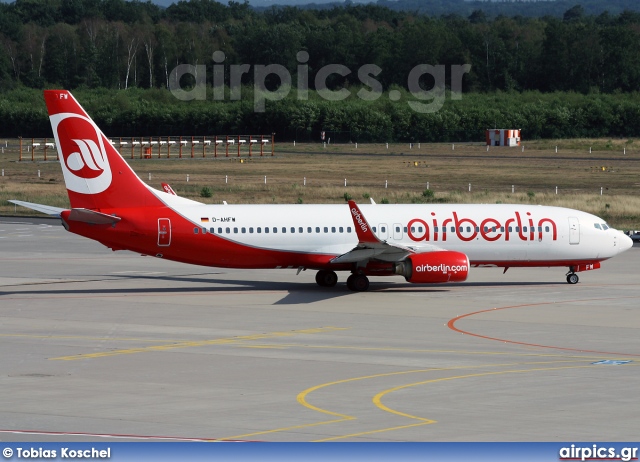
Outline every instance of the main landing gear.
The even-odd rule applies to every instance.
[[[323,270],[319,270],[316,275],[316,281],[319,286],[324,287],[334,287],[337,283],[338,279],[337,274],[333,271]]]
[[[366,275],[358,273],[352,273],[347,280],[347,286],[350,290],[360,292],[369,290],[369,280]],[[325,270],[319,270],[316,275],[316,281],[319,286],[324,287],[334,287],[338,280],[337,274],[333,271]]]
[[[572,284],[576,284],[579,282],[579,278],[577,274],[572,271],[574,270],[570,270],[569,273],[567,273],[566,277],[567,283]]]
[[[350,290],[355,291],[361,292],[363,291],[367,291],[369,287],[369,281],[367,277],[363,274],[357,273],[353,273],[348,277],[347,282],[347,286]]]

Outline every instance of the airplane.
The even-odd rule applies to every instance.
[[[67,231],[95,240],[114,250],[128,250],[162,259],[212,267],[266,269],[316,270],[317,285],[332,288],[338,281],[337,271],[350,272],[345,284],[353,291],[367,291],[370,276],[402,275],[409,283],[427,284],[465,281],[471,267],[531,267],[567,267],[566,282],[576,284],[579,279],[576,273],[600,268],[600,263],[629,249],[633,243],[629,237],[607,225],[603,219],[581,211],[549,206],[514,204],[417,204],[397,205],[372,203],[360,206],[351,200],[346,204],[316,205],[229,205],[205,204],[176,195],[169,185],[163,184],[163,191],[150,187],[139,178],[72,95],[66,90],[46,90],[44,94],[70,202],[68,209],[14,200],[9,201],[59,218]]]

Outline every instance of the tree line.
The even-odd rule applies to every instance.
[[[542,93],[537,91],[515,92],[475,93],[464,95],[460,101],[448,97],[440,111],[424,114],[412,110],[407,103],[412,95],[401,89],[402,97],[396,102],[383,97],[375,101],[367,101],[357,98],[354,93],[344,101],[328,101],[313,94],[307,101],[300,101],[292,94],[279,101],[267,101],[267,112],[256,114],[251,101],[179,101],[166,90],[132,88],[125,92],[102,89],[78,89],[74,95],[108,136],[158,136],[275,135],[277,141],[321,142],[321,131],[333,142],[448,142],[483,141],[486,128],[521,128],[524,139],[559,138],[640,137],[640,93],[584,94],[565,92]],[[6,94],[0,101],[0,136],[52,137],[42,91],[23,87]]]
[[[109,136],[189,135],[275,133],[279,139],[318,140],[321,131],[332,132],[335,141],[481,141],[486,128],[522,128],[525,137],[640,136],[639,98],[636,91],[640,86],[640,13],[627,11],[617,14],[588,15],[580,5],[567,9],[561,18],[490,17],[480,9],[467,16],[451,15],[436,17],[399,11],[380,5],[351,5],[314,10],[280,6],[257,12],[245,2],[220,3],[210,0],[179,1],[164,10],[150,2],[115,0],[18,0],[0,7],[0,136],[50,136],[41,88],[70,88]],[[351,95],[343,101],[327,101],[314,92],[302,100],[295,91],[280,101],[268,101],[265,114],[254,111],[254,71],[243,73],[238,100],[229,87],[232,66],[278,64],[290,71],[294,88],[302,68],[308,76],[309,89],[314,90],[317,73],[330,64],[340,64],[351,71],[345,75],[333,74],[325,81],[332,91],[347,90]],[[448,93],[443,108],[430,114],[415,113],[407,103],[416,99],[408,86],[408,75],[419,64],[444,65],[447,83],[452,82],[451,66],[471,64],[462,79],[461,95]],[[205,65],[206,100],[181,102],[167,90],[172,69],[181,64]],[[359,90],[371,90],[371,83],[362,82],[357,70],[369,63],[381,68],[375,79],[384,94],[370,102],[357,98]],[[216,69],[221,69],[225,86],[224,98],[215,98]],[[428,90],[435,82],[425,75],[419,81],[421,87]],[[188,76],[181,82],[187,90],[196,81]],[[214,52],[224,52],[224,61],[214,60]],[[278,86],[278,78],[268,80],[270,90]]]
[[[480,9],[468,16],[450,15],[437,17],[399,11],[378,5],[354,5],[315,10],[292,7],[274,7],[258,13],[246,3],[231,1],[226,5],[210,0],[179,1],[164,9],[149,2],[114,0],[18,0],[10,4],[0,4],[0,90],[7,90],[21,84],[35,89],[45,87],[126,89],[132,87],[167,88],[171,71],[178,64],[204,65],[211,71],[214,51],[224,51],[226,69],[235,64],[278,64],[286,67],[295,76],[299,64],[297,52],[308,51],[309,82],[313,89],[315,73],[328,64],[338,63],[353,71],[347,76],[331,76],[330,87],[339,88],[360,83],[356,72],[363,64],[374,64],[382,69],[377,78],[386,90],[393,85],[406,88],[408,74],[417,64],[472,65],[464,79],[463,91],[527,91],[627,92],[640,88],[640,13],[628,11],[618,14],[587,15],[581,6],[571,7],[561,18],[489,17]],[[243,83],[252,83],[252,73],[243,76]],[[213,72],[208,72],[209,82],[213,84]]]

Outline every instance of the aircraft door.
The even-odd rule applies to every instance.
[[[574,217],[569,217],[569,240],[571,245],[576,245],[580,243],[580,226],[578,218]]]
[[[377,234],[379,239],[383,241],[387,240],[389,235],[389,230],[387,224],[379,224],[378,227],[378,232]]]
[[[399,223],[395,223],[393,226],[393,239],[397,241],[398,241],[402,240],[403,236],[403,226]]]
[[[171,242],[171,226],[170,219],[166,218],[159,218],[158,221],[158,237],[157,246],[169,246]]]

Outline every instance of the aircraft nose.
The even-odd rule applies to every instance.
[[[619,241],[619,252],[621,253],[629,249],[633,246],[633,240],[628,236],[624,234],[621,234]]]

